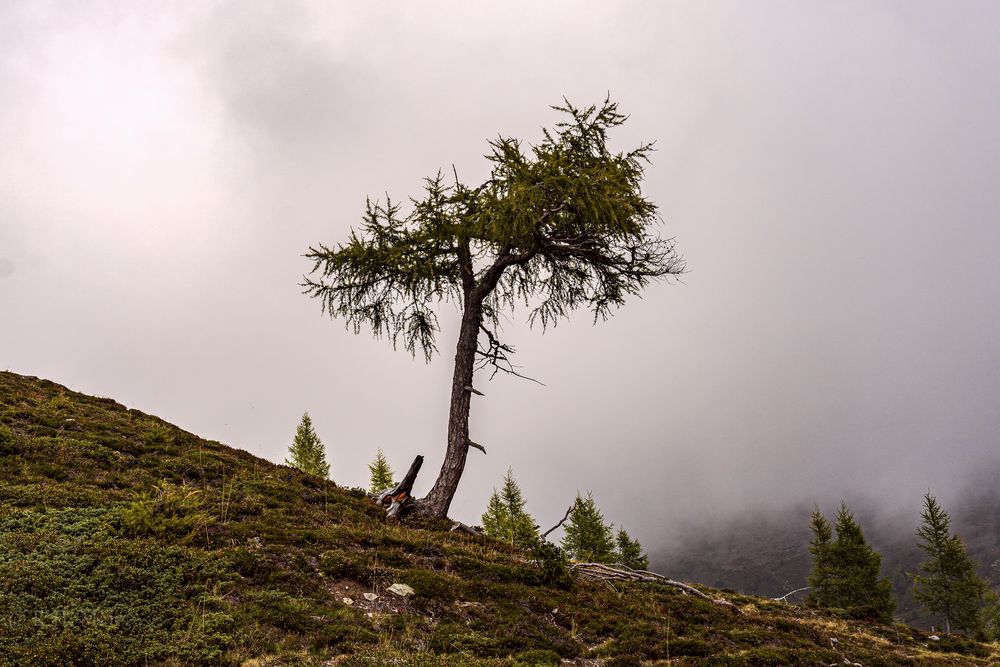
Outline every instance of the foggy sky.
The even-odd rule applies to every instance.
[[[470,184],[486,176],[486,141],[499,133],[537,142],[563,96],[582,106],[611,95],[632,118],[611,140],[620,150],[657,141],[645,186],[690,268],[681,285],[654,285],[610,320],[593,327],[586,313],[544,335],[527,329],[519,311],[505,330],[525,371],[545,387],[509,378],[476,379],[487,396],[473,401],[472,434],[490,453],[473,452],[451,514],[474,523],[510,465],[538,522],[551,526],[576,494],[591,489],[609,520],[624,524],[652,550],[693,515],[717,519],[738,510],[868,495],[916,507],[928,487],[945,499],[985,458],[997,459],[1000,424],[1000,124],[1000,5],[988,2],[683,2],[157,3],[158,12],[127,2],[8,2],[0,16],[0,368],[45,377],[158,415],[188,430],[281,462],[304,410],[308,409],[326,446],[336,482],[366,485],[368,463],[381,446],[399,473],[418,452],[428,457],[416,491],[429,489],[443,456],[455,331],[452,305],[442,308],[441,354],[429,365],[320,315],[320,304],[300,294],[309,244],[336,244],[360,218],[366,197],[418,195],[422,177],[452,166]]]

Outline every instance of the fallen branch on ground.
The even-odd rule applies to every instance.
[[[450,531],[454,532],[455,530],[462,532],[478,537],[481,536],[481,533],[475,529],[463,523],[458,521],[454,521]]]
[[[570,568],[588,578],[604,581],[634,581],[656,583],[678,588],[687,594],[691,594],[709,601],[715,604],[728,607],[739,613],[738,609],[730,602],[720,598],[716,599],[709,596],[688,584],[678,582],[656,573],[644,570],[634,570],[622,565],[612,565],[600,563],[584,563],[572,563]]]
[[[787,598],[792,595],[809,589],[812,587],[807,586],[805,587],[799,588],[791,591],[782,596],[773,598],[771,598],[775,601],[779,601],[787,603]]]

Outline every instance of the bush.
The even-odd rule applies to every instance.
[[[119,510],[121,525],[130,536],[169,537],[187,541],[216,521],[215,517],[206,511],[204,499],[201,491],[185,484],[177,485],[167,482],[162,482],[155,486],[153,492],[140,494],[137,499]]]
[[[532,550],[538,570],[538,581],[541,585],[554,587],[570,591],[575,585],[575,580],[569,566],[569,561],[564,551],[556,545],[546,541],[540,541]]]
[[[17,453],[16,445],[13,434],[9,428],[3,425],[0,425],[0,455],[12,454]]]

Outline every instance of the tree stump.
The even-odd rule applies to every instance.
[[[412,488],[423,462],[423,455],[417,455],[401,482],[394,487],[379,492],[375,497],[375,502],[381,506],[388,506],[387,515],[394,518],[399,518],[405,507],[412,504]]]

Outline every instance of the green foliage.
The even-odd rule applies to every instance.
[[[140,540],[123,540],[115,538],[113,509],[68,509],[47,512],[21,511],[0,516],[0,580],[6,583],[0,591],[0,664],[94,664],[139,665],[175,660],[187,664],[216,665],[232,640],[233,621],[226,603],[210,595],[224,573],[209,559],[197,551]]]
[[[151,493],[141,493],[136,499],[119,510],[120,522],[128,535],[173,538],[183,543],[195,538],[217,520],[206,508],[202,491],[185,484],[177,485],[165,481],[156,485]]]
[[[561,543],[562,547],[573,560],[584,562],[617,563],[618,556],[615,551],[615,544],[611,527],[605,523],[604,519],[589,490],[585,498],[577,496],[565,526],[565,532]]]
[[[927,557],[921,565],[921,574],[914,577],[914,596],[930,613],[942,615],[945,619],[946,628],[949,633],[952,627],[969,632],[982,632],[984,627],[983,609],[986,602],[985,596],[989,589],[985,581],[977,575],[974,563],[968,555],[963,541],[959,535],[950,535],[950,518],[928,491],[924,498],[924,507],[921,514],[922,524],[917,532],[919,545]]]
[[[979,638],[995,642],[1000,642],[1000,598],[994,590],[989,590],[984,596],[984,604],[981,615],[982,619],[982,630]]]
[[[591,310],[596,318],[604,318],[629,295],[636,294],[651,280],[683,271],[683,262],[675,255],[672,243],[651,234],[658,221],[656,205],[642,196],[641,183],[652,146],[647,144],[625,153],[612,153],[607,146],[607,133],[627,120],[608,99],[603,105],[579,109],[568,103],[558,108],[566,117],[526,152],[520,140],[501,137],[490,142],[491,177],[479,186],[468,186],[458,181],[446,186],[442,173],[426,179],[425,196],[414,200],[412,211],[404,215],[398,203],[369,201],[360,232],[353,229],[347,242],[332,249],[321,244],[307,251],[318,277],[305,279],[306,293],[321,300],[326,313],[341,318],[357,334],[365,327],[431,359],[439,326],[433,305],[446,299],[474,304],[496,329],[502,311],[535,296],[530,319],[548,327],[580,306]]]
[[[564,590],[571,590],[575,584],[575,580],[569,566],[569,560],[565,552],[559,547],[545,540],[538,540],[532,549],[532,553],[539,570],[539,583],[543,585],[558,588]]]
[[[836,539],[832,539],[829,524],[817,511],[813,513],[811,523],[813,538],[810,544],[810,551],[813,556],[813,571],[810,577],[810,602],[821,607],[845,609],[851,617],[876,619],[890,623],[895,606],[892,596],[891,584],[887,578],[880,578],[881,556],[870,547],[864,537],[863,532],[846,505],[842,503],[837,515],[835,525]]]
[[[13,434],[9,428],[1,424],[0,425],[0,455],[5,455],[14,454],[16,451],[16,444]]]
[[[816,606],[828,608],[836,606],[834,596],[833,580],[835,573],[832,561],[832,553],[833,533],[832,528],[827,520],[817,508],[811,513],[810,527],[813,534],[809,546],[809,551],[812,557],[812,567],[808,580],[810,591],[806,602]]]
[[[649,557],[643,553],[641,543],[637,540],[632,539],[624,529],[620,528],[616,536],[617,563],[636,570],[647,570],[649,566]]]
[[[369,491],[373,494],[395,486],[393,479],[394,474],[387,461],[382,450],[383,449],[379,449],[375,459],[368,467],[370,472],[370,482]]]
[[[330,466],[326,461],[325,449],[314,429],[308,413],[304,413],[297,429],[294,440],[289,449],[290,458],[285,460],[285,464],[298,469],[306,473],[325,479],[329,477]]]
[[[486,510],[481,519],[484,534],[514,546],[529,548],[538,542],[538,527],[530,515],[524,510],[525,502],[523,495],[510,469],[507,470],[501,492],[493,491]]]

